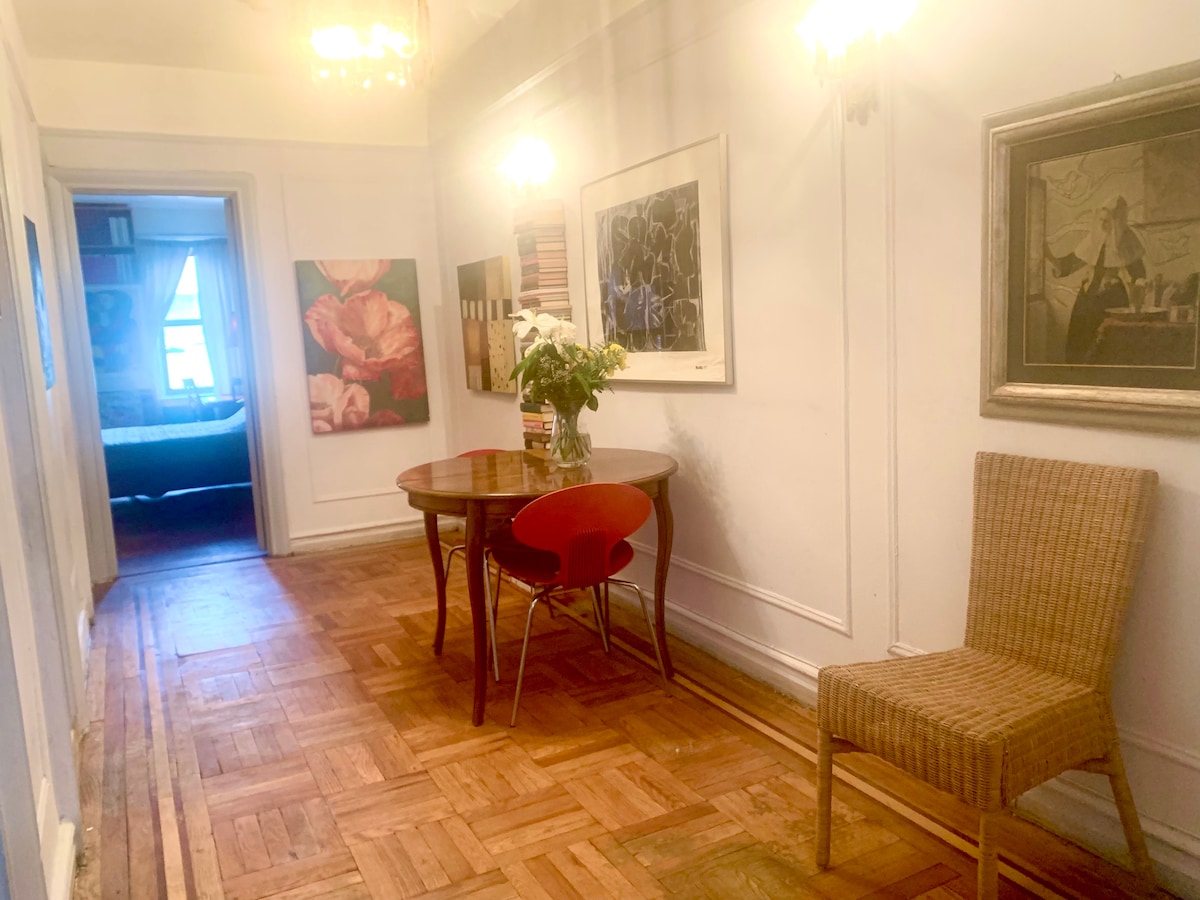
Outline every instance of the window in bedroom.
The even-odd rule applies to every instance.
[[[186,262],[163,326],[163,343],[168,392],[181,393],[193,386],[203,392],[211,392],[214,381],[209,353],[206,345],[200,310],[194,257],[189,255]]]

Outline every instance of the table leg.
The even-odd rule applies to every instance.
[[[424,512],[425,533],[430,552],[435,581],[437,600],[437,620],[433,648],[436,654],[440,655],[442,651],[446,621],[446,578],[438,529],[438,517],[436,513]]]
[[[665,675],[668,679],[673,678],[674,672],[667,645],[665,623],[665,589],[673,542],[673,516],[670,508],[667,478],[658,483],[658,491],[653,501],[656,513],[657,531],[657,541],[654,591],[655,613],[655,633],[654,638],[658,643]]]
[[[484,578],[488,577],[484,565],[484,541],[485,523],[483,505],[478,502],[469,502],[467,508],[466,531],[466,561],[468,589],[472,618],[474,654],[474,700],[472,723],[477,726],[483,723],[486,696],[487,674],[487,622]]]

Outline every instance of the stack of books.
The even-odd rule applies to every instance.
[[[531,309],[538,313],[548,313],[562,319],[571,320],[571,306],[567,283],[567,265],[564,210],[561,200],[528,202],[517,209],[514,215],[514,231],[516,235],[520,262],[520,280],[517,300],[520,309]],[[548,446],[552,430],[553,408],[551,404],[535,402],[525,399],[520,405],[525,445],[526,449]],[[531,333],[518,348],[518,356],[522,355],[534,338]]]
[[[567,271],[564,212],[561,200],[525,204],[516,211],[514,222],[521,268],[521,277],[518,296],[519,307],[553,314],[562,318],[570,318],[571,309],[567,283]]]
[[[551,404],[525,400],[520,405],[523,428],[523,435],[526,449],[548,446],[550,440],[554,415],[554,409]]]

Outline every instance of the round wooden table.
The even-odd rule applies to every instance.
[[[655,634],[667,678],[673,677],[664,624],[665,588],[673,541],[673,519],[669,503],[668,479],[677,469],[677,462],[668,455],[643,450],[595,448],[587,466],[567,470],[552,463],[544,450],[505,451],[482,456],[450,458],[413,467],[398,475],[396,485],[407,493],[410,505],[424,513],[425,527],[437,589],[438,614],[434,645],[435,653],[441,653],[446,619],[446,581],[437,522],[438,515],[452,515],[466,518],[466,561],[474,647],[474,702],[472,720],[476,726],[483,722],[487,680],[487,637],[484,582],[484,537],[487,521],[509,518],[534,498],[568,486],[593,482],[615,482],[635,485],[651,496],[656,514],[657,540],[654,590]]]

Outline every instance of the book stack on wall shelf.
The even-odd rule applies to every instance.
[[[554,415],[551,404],[525,400],[520,405],[524,437],[526,449],[545,446],[549,443]]]
[[[547,313],[563,319],[571,320],[571,306],[567,283],[567,273],[564,208],[560,199],[525,203],[517,209],[514,216],[514,231],[516,235],[520,262],[520,278],[518,302],[520,310],[529,309],[539,314]],[[524,398],[521,407],[525,448],[543,447],[549,444],[554,409],[550,404],[534,402]],[[533,339],[531,334],[518,346],[518,354],[522,356]]]

